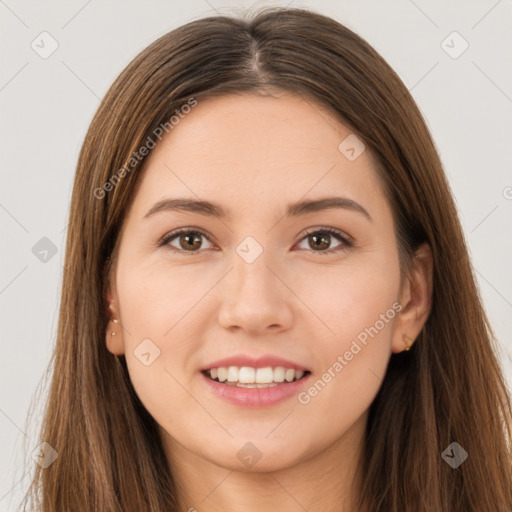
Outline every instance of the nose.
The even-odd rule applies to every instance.
[[[243,330],[251,334],[275,334],[280,331],[289,329],[293,321],[292,303],[293,294],[287,286],[285,276],[280,275],[279,271],[267,265],[267,261],[264,251],[254,262],[249,263],[238,257],[234,258],[233,268],[226,278],[222,291],[221,304],[219,314],[219,324],[229,330]]]

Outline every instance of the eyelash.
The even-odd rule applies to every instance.
[[[331,228],[325,227],[323,228],[317,228],[307,231],[301,239],[299,243],[312,234],[327,234],[332,236],[344,244],[336,248],[322,251],[315,251],[311,249],[310,251],[316,254],[321,255],[331,254],[347,250],[353,246],[353,244],[349,237],[340,231]],[[206,238],[211,243],[213,243],[209,236],[200,229],[196,228],[185,228],[167,234],[158,241],[157,246],[159,247],[167,245],[176,238],[183,234],[198,234]],[[170,252],[192,255],[196,254],[201,251],[186,251],[169,246]]]

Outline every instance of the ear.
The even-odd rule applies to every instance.
[[[416,251],[413,257],[412,269],[405,278],[402,286],[400,302],[402,308],[398,314],[392,341],[392,352],[397,353],[401,352],[417,338],[429,316],[431,310],[433,287],[433,260],[430,246],[425,242]]]
[[[110,283],[107,290],[107,302],[109,306],[107,313],[109,320],[106,330],[106,346],[111,353],[115,355],[123,355],[125,351],[124,335],[120,316],[117,296]]]

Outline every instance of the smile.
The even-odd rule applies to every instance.
[[[212,393],[222,400],[238,406],[251,407],[270,407],[294,396],[302,390],[311,376],[311,371],[288,368],[282,366],[257,368],[246,366],[220,366],[202,371],[204,382]]]
[[[239,367],[237,366],[227,366],[223,367],[213,368],[204,371],[205,375],[214,381],[233,386],[249,388],[262,388],[273,387],[283,383],[290,383],[301,379],[307,372],[290,368],[286,368],[281,366],[257,368],[246,366]]]

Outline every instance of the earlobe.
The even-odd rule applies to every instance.
[[[414,344],[414,339],[413,339],[406,335],[408,334],[403,334],[402,337],[405,348],[404,349],[405,351],[409,351],[412,346],[413,342]]]
[[[106,344],[109,351],[115,355],[122,355],[125,353],[124,342],[124,338],[121,323],[120,325],[119,317],[115,305],[114,298],[109,288],[107,291],[107,299],[109,304],[108,315],[110,319],[106,329]]]
[[[409,350],[418,336],[427,320],[431,310],[433,290],[433,260],[430,246],[426,242],[417,249],[413,258],[413,265],[411,270],[404,282],[401,299],[402,309],[398,315],[392,344],[392,352],[398,353],[404,350]]]
[[[115,355],[122,355],[125,353],[124,346],[124,342],[122,330],[121,326],[118,319],[113,316],[112,317],[107,326],[106,333],[106,344],[109,351]],[[108,311],[111,311],[110,307]]]

